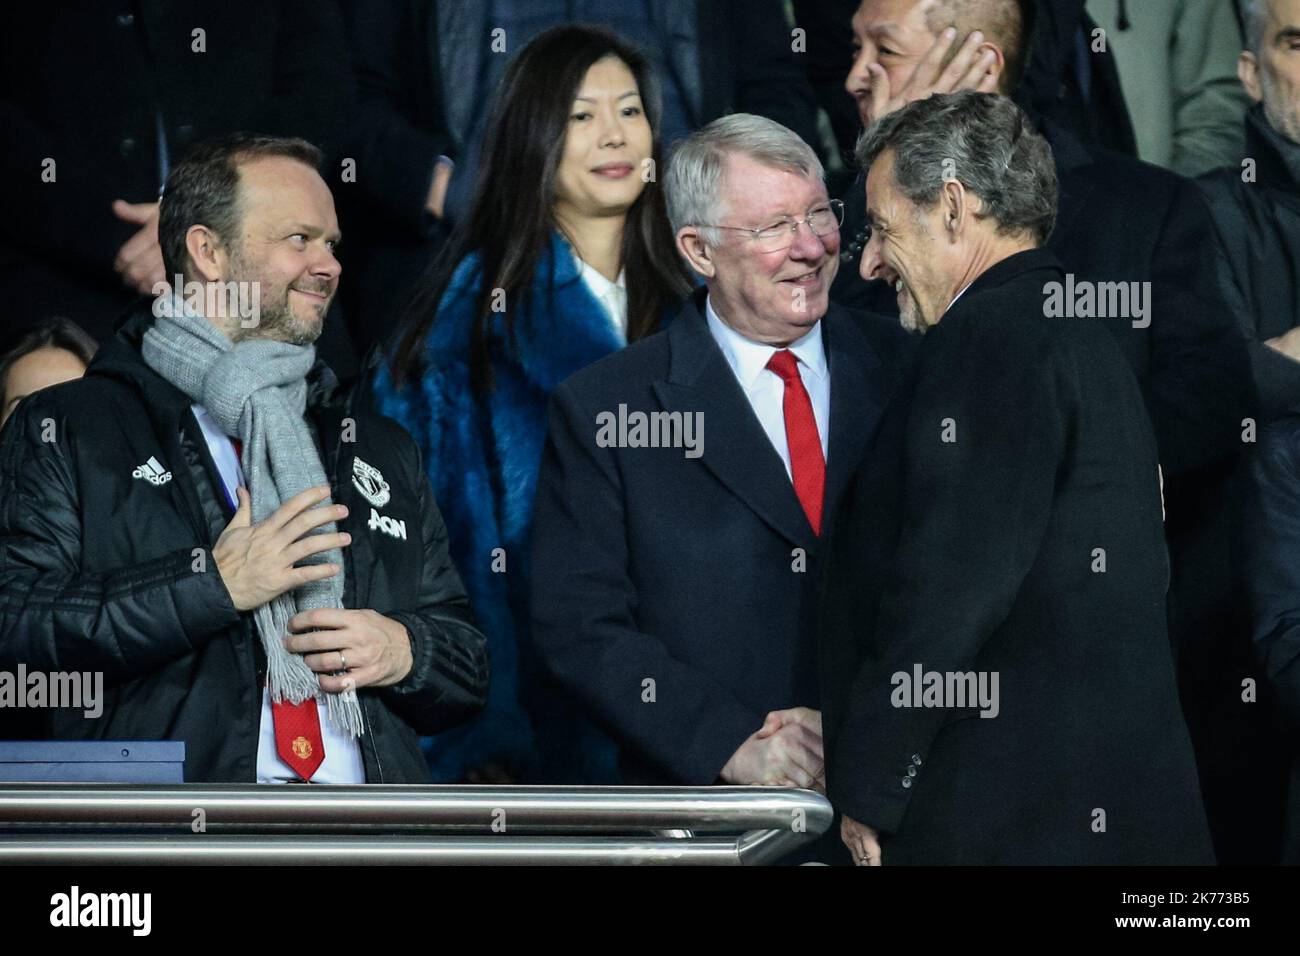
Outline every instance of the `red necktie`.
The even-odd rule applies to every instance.
[[[766,367],[784,380],[783,410],[794,489],[815,534],[820,535],[825,481],[825,460],[811,401],[799,374],[796,357],[789,349],[774,352]]]
[[[272,712],[277,752],[281,759],[304,780],[310,780],[323,761],[325,754],[317,704],[314,697],[295,705],[287,701],[272,702]],[[242,444],[240,440],[231,438],[237,458],[242,459]]]
[[[272,702],[272,710],[277,752],[282,760],[304,780],[309,780],[319,767],[325,757],[317,702],[314,696],[297,705],[284,701],[278,703]]]

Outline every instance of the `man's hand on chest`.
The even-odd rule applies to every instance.
[[[404,679],[413,666],[410,635],[405,626],[370,609],[318,609],[298,613],[289,620],[290,634],[285,637],[285,646],[291,652],[301,654],[310,669],[320,675],[320,687],[328,693],[339,693],[351,688],[390,686]]]

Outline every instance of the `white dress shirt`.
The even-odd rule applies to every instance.
[[[764,431],[783,461],[788,475],[793,481],[783,408],[785,389],[784,379],[765,367],[778,347],[747,339],[728,325],[715,313],[710,296],[706,301],[706,317],[709,329],[724,354]],[[797,368],[812,405],[824,459],[827,459],[830,391],[830,376],[823,344],[821,325],[819,321],[810,331],[787,347],[797,358]]]
[[[358,740],[336,729],[328,718],[327,705],[318,700],[317,704],[320,720],[325,757],[312,778],[312,783],[357,784],[365,782],[365,771]],[[203,433],[211,455],[225,486],[224,490],[232,506],[237,502],[236,488],[244,484],[241,466],[232,442],[201,405],[193,404],[192,409]],[[280,759],[276,746],[272,709],[268,689],[263,687],[257,759],[257,783],[281,783],[297,779],[299,775]]]
[[[580,259],[575,252],[574,257],[581,279],[605,311],[621,342],[626,343],[628,311],[625,270],[621,271],[616,281],[612,282],[597,270]]]

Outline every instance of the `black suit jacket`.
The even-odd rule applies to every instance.
[[[1038,249],[1012,256],[985,272],[922,340],[913,377],[897,392],[874,447],[846,492],[827,548],[821,655],[829,796],[840,812],[885,832],[884,863],[1198,863],[1212,860],[1190,742],[1180,711],[1163,605],[1168,570],[1163,541],[1155,446],[1131,371],[1098,320],[1043,316],[1044,285],[1064,277],[1053,254]],[[924,671],[998,674],[998,715],[987,719],[971,708],[896,706],[894,674]],[[1105,812],[1105,832],[1094,831],[1097,809]]]
[[[532,609],[534,638],[542,658],[561,683],[589,707],[620,744],[622,768],[630,783],[713,784],[727,760],[773,709],[818,705],[808,610],[820,549],[784,468],[705,321],[702,289],[667,329],[568,378],[553,394],[549,436],[539,476],[534,534]],[[870,442],[893,386],[903,335],[892,323],[860,323],[834,306],[822,321],[832,383],[826,497],[831,503]],[[680,448],[599,448],[596,415],[622,406],[632,411],[703,413],[703,455],[688,459]]]

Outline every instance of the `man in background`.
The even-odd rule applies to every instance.
[[[144,0],[125,4],[65,4],[55,13],[43,5],[19,4],[8,10],[0,45],[0,192],[6,214],[0,222],[0,288],[11,320],[0,332],[0,351],[35,323],[51,315],[69,316],[101,344],[111,339],[116,322],[139,295],[152,295],[158,281],[169,281],[158,239],[158,198],[170,170],[195,143],[238,130],[305,138],[329,154],[332,168],[337,161],[340,129],[349,109],[351,86],[335,3],[304,0],[233,0],[217,4],[194,0]],[[328,325],[321,347],[338,374],[348,376],[357,365],[346,330],[338,320]]]
[[[7,353],[0,357],[0,395],[4,404],[0,409],[0,427],[9,417],[20,400],[40,389],[81,377],[94,355],[98,345],[78,326],[69,319],[55,318],[38,324]]]

